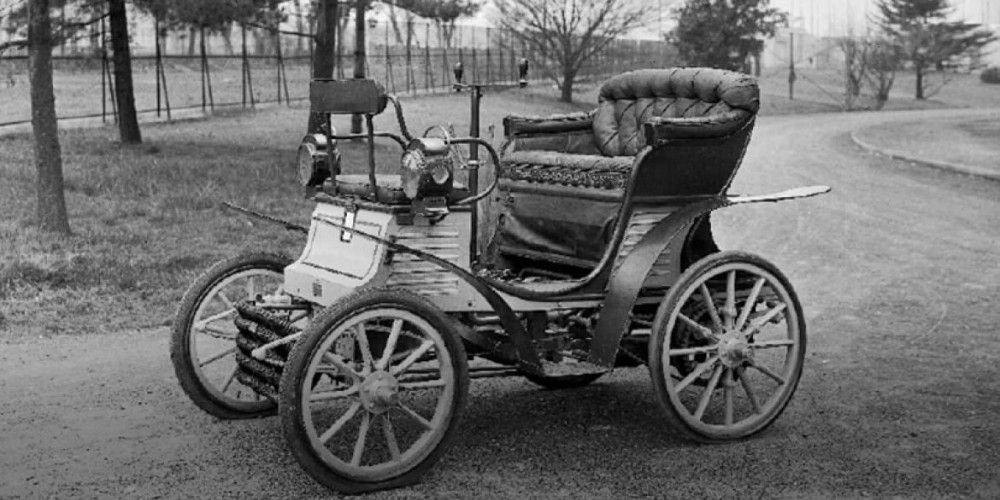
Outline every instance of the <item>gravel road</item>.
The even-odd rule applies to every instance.
[[[796,285],[809,320],[809,351],[803,379],[789,409],[765,435],[742,443],[708,446],[691,445],[664,423],[644,369],[621,370],[585,389],[546,392],[518,379],[475,381],[459,440],[442,462],[415,487],[370,495],[374,498],[723,498],[739,496],[773,498],[891,496],[936,498],[946,496],[994,498],[1000,494],[1000,376],[997,298],[1000,294],[1000,184],[889,160],[861,151],[849,139],[850,130],[896,120],[933,119],[981,112],[963,111],[763,117],[733,192],[764,193],[801,185],[828,184],[836,191],[824,197],[775,205],[739,207],[720,213],[716,227],[722,247],[757,252],[776,263]],[[0,344],[0,498],[328,498],[334,495],[311,482],[285,449],[276,419],[220,422],[197,410],[178,389],[168,360],[166,329]]]

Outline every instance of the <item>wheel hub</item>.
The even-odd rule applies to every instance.
[[[384,371],[378,371],[371,374],[362,381],[360,388],[360,398],[363,406],[370,412],[378,414],[384,413],[392,407],[397,405],[399,389],[397,379],[389,373]]]
[[[719,341],[719,357],[724,366],[731,368],[740,366],[752,360],[753,354],[753,350],[745,340],[742,335],[734,332],[726,335]]]

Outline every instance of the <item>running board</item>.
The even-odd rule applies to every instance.
[[[542,366],[545,377],[558,377],[608,373],[612,369],[585,361],[574,360],[567,362],[555,362],[546,360],[542,360]]]

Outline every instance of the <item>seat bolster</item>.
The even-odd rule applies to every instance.
[[[671,140],[684,139],[703,139],[725,137],[738,131],[753,117],[752,113],[742,109],[736,109],[724,113],[702,116],[683,118],[653,117],[643,125],[647,144],[655,146]]]
[[[604,189],[623,189],[627,184],[635,161],[634,157],[569,154],[546,151],[517,151],[506,155],[502,162],[502,177],[513,180]]]
[[[508,138],[517,135],[550,134],[585,131],[591,131],[594,111],[544,116],[527,116],[509,115],[503,119],[505,134]]]

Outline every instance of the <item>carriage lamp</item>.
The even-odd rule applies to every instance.
[[[308,134],[301,141],[297,154],[297,174],[299,182],[306,187],[315,187],[320,185],[331,176],[331,172],[336,170],[341,157],[336,149],[336,141],[334,140],[328,145],[326,134]],[[332,148],[332,156],[330,153]]]
[[[403,190],[408,198],[415,201],[433,198],[444,198],[451,192],[454,180],[452,158],[449,150],[449,146],[445,139],[434,137],[425,137],[412,140],[401,158],[401,175]]]

